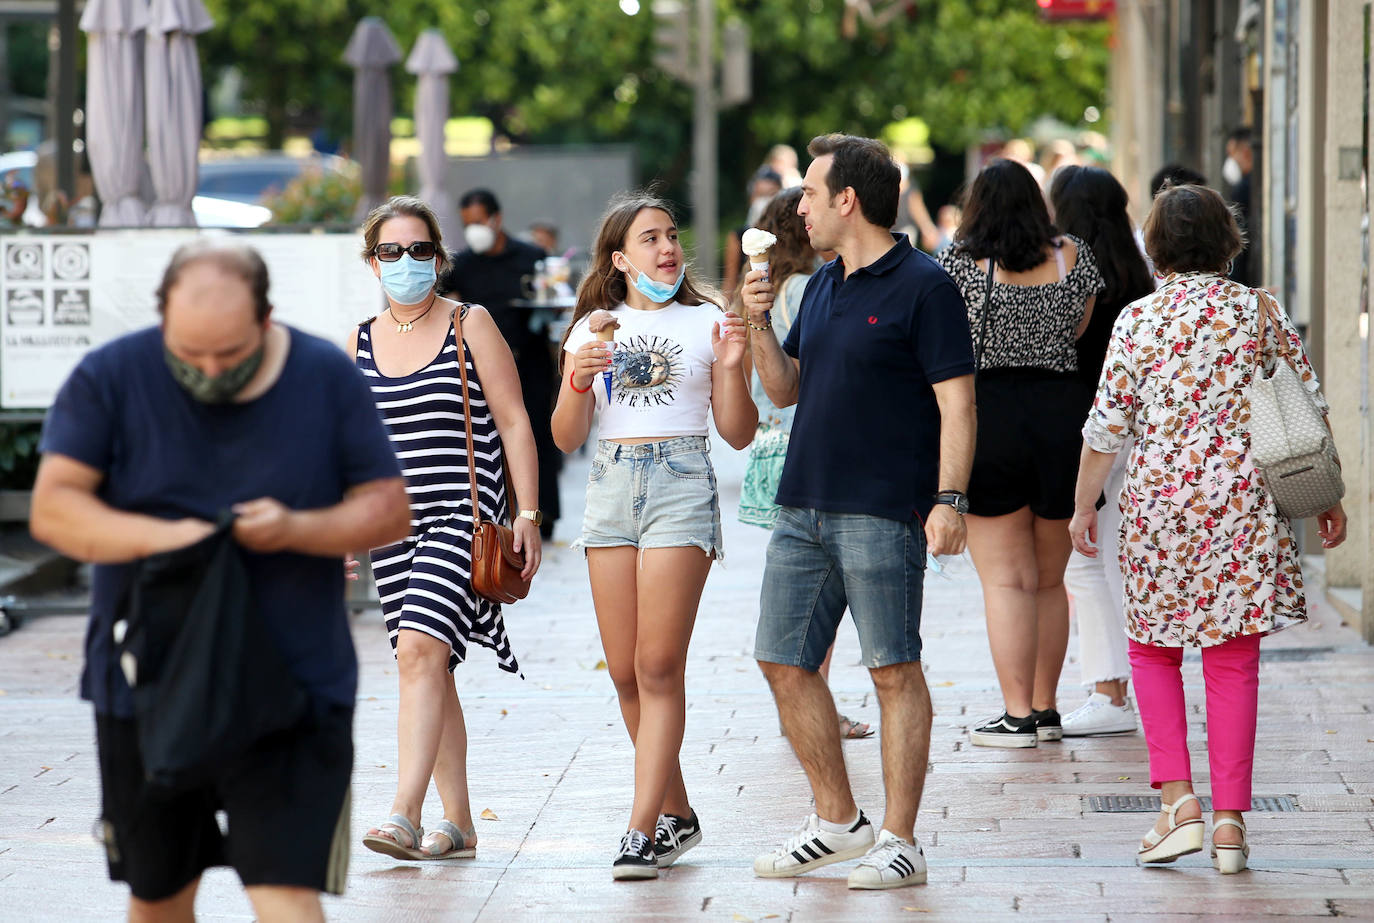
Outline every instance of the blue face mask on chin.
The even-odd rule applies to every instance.
[[[399,260],[389,262],[379,261],[382,286],[390,298],[399,305],[411,305],[420,303],[427,297],[436,284],[435,259],[420,261],[414,260],[409,253],[404,253]]]
[[[625,257],[627,263],[637,274],[631,285],[655,303],[661,304],[672,300],[679,290],[685,278],[685,267],[682,268],[676,281],[671,285],[659,282],[649,278]]]

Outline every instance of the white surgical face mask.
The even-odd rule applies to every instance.
[[[496,235],[491,227],[483,223],[473,223],[465,226],[464,231],[465,240],[469,247],[474,253],[481,254],[489,251],[495,242]]]
[[[1240,183],[1243,178],[1243,172],[1241,167],[1238,162],[1233,158],[1228,156],[1224,162],[1222,169],[1222,176],[1224,181],[1230,186],[1234,186]]]

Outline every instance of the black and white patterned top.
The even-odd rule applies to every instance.
[[[1007,368],[1031,368],[1071,374],[1079,369],[1074,335],[1083,318],[1086,300],[1102,291],[1105,286],[1091,249],[1073,235],[1063,236],[1078,248],[1074,266],[1064,272],[1064,251],[1058,248],[1054,253],[1060,264],[1060,279],[1055,282],[1037,285],[1019,285],[995,282],[989,304],[986,344],[979,344],[986,284],[986,266],[949,247],[938,260],[955,281],[964,297],[976,348],[981,347],[980,369]]]

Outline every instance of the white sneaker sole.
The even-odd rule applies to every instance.
[[[613,880],[648,880],[658,878],[658,868],[654,866],[643,867],[639,866],[613,866]]]
[[[1073,730],[1066,726],[1062,732],[1064,737],[1081,737],[1112,736],[1137,733],[1138,727],[1133,724],[1129,727],[1081,730]]]
[[[887,881],[878,880],[872,881],[856,880],[851,873],[848,883],[848,888],[855,890],[883,890],[916,885],[923,885],[927,883],[927,872],[923,870],[906,878]]]
[[[1041,742],[1051,742],[1061,740],[1064,735],[1062,728],[1037,728],[1037,739]]]
[[[1019,734],[981,733],[971,730],[970,737],[972,745],[977,746],[1008,749],[1029,748],[1036,747],[1038,742],[1038,734]]]
[[[817,868],[832,864],[862,857],[872,848],[873,842],[833,853],[804,863],[779,869],[761,869],[756,861],[754,870],[756,877],[767,878],[785,878],[799,876]]]

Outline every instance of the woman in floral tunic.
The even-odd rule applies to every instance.
[[[1250,455],[1248,390],[1261,364],[1272,371],[1284,336],[1295,368],[1324,411],[1319,386],[1294,327],[1269,295],[1226,280],[1227,262],[1241,250],[1243,238],[1230,212],[1216,192],[1201,186],[1178,186],[1161,192],[1145,225],[1146,248],[1164,280],[1157,292],[1126,307],[1116,323],[1094,406],[1086,423],[1071,535],[1079,551],[1096,554],[1096,503],[1115,453],[1129,439],[1135,439],[1121,496],[1121,554],[1132,673],[1149,752],[1152,786],[1161,790],[1162,815],[1138,851],[1141,863],[1163,863],[1203,848],[1201,807],[1193,793],[1186,738],[1187,722],[1180,667],[1184,647],[1202,648],[1213,803],[1213,864],[1224,873],[1242,870],[1248,857],[1242,813],[1249,810],[1257,709],[1259,637],[1306,620],[1306,605],[1292,525],[1279,514]],[[1339,504],[1318,517],[1325,548],[1344,540],[1346,515]],[[1261,351],[1256,298],[1267,298],[1282,331],[1270,330]]]

